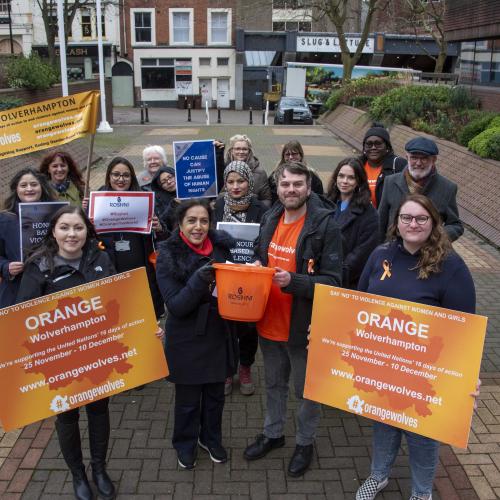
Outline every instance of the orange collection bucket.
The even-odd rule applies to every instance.
[[[238,264],[230,264],[216,263],[212,265],[216,271],[216,281],[219,313],[223,318],[236,321],[256,322],[260,320],[264,314],[271,288],[272,280],[275,270],[270,268]]]

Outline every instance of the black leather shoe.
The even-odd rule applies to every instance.
[[[288,467],[288,474],[292,477],[298,477],[304,474],[309,467],[312,459],[313,451],[313,444],[304,446],[297,445]]]
[[[73,473],[73,487],[76,500],[93,500],[94,496],[89,484],[87,476],[84,470]]]
[[[273,449],[283,447],[285,443],[284,435],[278,438],[269,438],[262,434],[259,434],[256,438],[255,442],[250,445],[245,449],[244,453],[244,457],[248,460],[254,460],[259,459],[263,457],[269,453]]]

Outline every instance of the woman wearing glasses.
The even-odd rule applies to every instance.
[[[304,159],[304,153],[302,145],[298,141],[294,140],[285,144],[282,149],[280,161],[277,164],[274,171],[269,176],[268,181],[271,191],[273,205],[278,198],[276,185],[275,173],[283,163],[288,162],[299,162],[307,165]],[[324,194],[323,184],[320,178],[314,170],[309,165],[308,167],[311,173],[311,190],[317,194],[322,195]]]
[[[474,284],[470,272],[461,257],[453,251],[450,241],[444,229],[437,210],[429,198],[419,194],[413,194],[406,197],[397,212],[388,233],[389,241],[375,249],[368,260],[360,279],[358,289],[366,292],[474,314],[476,301]],[[412,480],[412,492],[410,500],[429,500],[432,496],[432,486],[438,461],[439,442],[432,439],[378,422],[373,422],[373,450],[370,476],[358,490],[356,500],[371,500],[387,485],[392,466],[400,448],[402,436],[406,436],[409,452],[409,462]]]
[[[153,251],[153,238],[151,234],[143,234],[128,232],[114,232],[112,233],[100,233],[98,236],[118,273],[145,266],[157,319],[164,313],[164,304],[156,280],[155,271],[148,258]],[[133,166],[125,157],[115,157],[108,165],[105,178],[105,184],[99,191],[141,191]],[[161,225],[155,216],[153,224],[153,230],[158,230]]]
[[[222,152],[225,147],[223,143],[218,141],[214,143],[219,153],[217,156],[218,162],[217,166],[219,189],[222,189],[224,180],[223,175],[225,167],[233,161],[241,161],[247,164],[252,172],[254,180],[254,193],[261,202],[268,208],[271,206],[271,191],[267,179],[267,175],[256,156],[253,154],[252,143],[249,136],[238,134],[231,137],[229,142],[229,146],[225,152],[223,165],[221,164]]]
[[[382,196],[384,179],[388,176],[402,171],[407,163],[406,159],[395,155],[390,140],[389,132],[381,125],[374,123],[372,127],[368,129],[364,136],[363,145],[363,154],[360,158],[366,172],[371,195],[371,200],[374,207],[377,208],[380,202]]]

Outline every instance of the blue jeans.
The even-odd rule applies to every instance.
[[[385,424],[378,422],[373,422],[373,448],[371,470],[371,474],[376,480],[381,481],[389,477],[392,466],[397,456],[401,444],[402,434],[406,436],[409,452],[409,463],[412,480],[412,494],[418,496],[425,497],[431,494],[438,460],[439,442],[435,440]]]
[[[264,360],[264,364],[267,408],[264,424],[264,435],[269,438],[278,438],[283,435],[286,422],[289,378],[291,372],[293,381],[295,395],[299,402],[299,406],[297,410],[297,423],[296,444],[304,446],[312,444],[314,440],[316,431],[320,418],[321,404],[303,398],[307,357],[307,350],[303,347],[288,346],[286,342],[278,342],[259,337],[259,341]]]

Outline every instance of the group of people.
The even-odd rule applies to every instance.
[[[475,309],[474,283],[464,262],[452,249],[451,243],[463,233],[456,202],[457,186],[437,172],[438,147],[432,140],[420,136],[406,143],[406,158],[395,156],[387,129],[375,124],[365,133],[362,156],[345,158],[335,168],[324,190],[320,176],[307,164],[300,142],[288,141],[272,174],[268,177],[254,153],[251,140],[246,135],[234,135],[227,146],[221,141],[214,141],[220,192],[216,201],[203,199],[177,200],[174,168],[167,165],[167,156],[162,146],[150,146],[144,150],[144,171],[137,174],[127,158],[115,157],[108,165],[102,191],[155,191],[155,215],[151,235],[122,232],[97,235],[85,212],[84,182],[70,154],[56,151],[43,160],[38,170],[27,168],[15,175],[10,184],[11,192],[0,215],[0,307],[4,307],[133,268],[146,267],[156,318],[166,315],[165,331],[150,332],[164,341],[165,353],[175,390],[173,444],[180,468],[194,469],[199,447],[216,463],[228,461],[222,435],[222,418],[225,398],[233,389],[233,376],[238,373],[241,393],[250,397],[255,391],[251,370],[259,344],[264,362],[266,409],[262,432],[244,450],[245,460],[258,460],[284,444],[290,376],[297,401],[295,448],[288,465],[289,476],[302,476],[311,464],[321,404],[303,398],[309,331],[315,283],[337,286],[473,313]],[[213,263],[231,261],[232,236],[214,228],[217,221],[260,224],[260,233],[255,245],[255,264],[271,267],[276,270],[264,317],[255,324],[226,321],[218,312]],[[356,500],[373,499],[386,485],[404,434],[408,442],[412,477],[412,500],[431,499],[439,442],[382,423],[374,422],[371,474],[356,493]],[[109,431],[108,397],[87,405],[92,475],[100,496],[112,499],[116,492],[105,468]],[[18,204],[58,200],[70,201],[53,216],[45,241],[30,255],[20,256]],[[79,499],[92,499],[81,451],[78,408],[57,415],[56,428],[63,455],[72,473],[75,496]],[[156,270],[150,259],[156,250]]]

